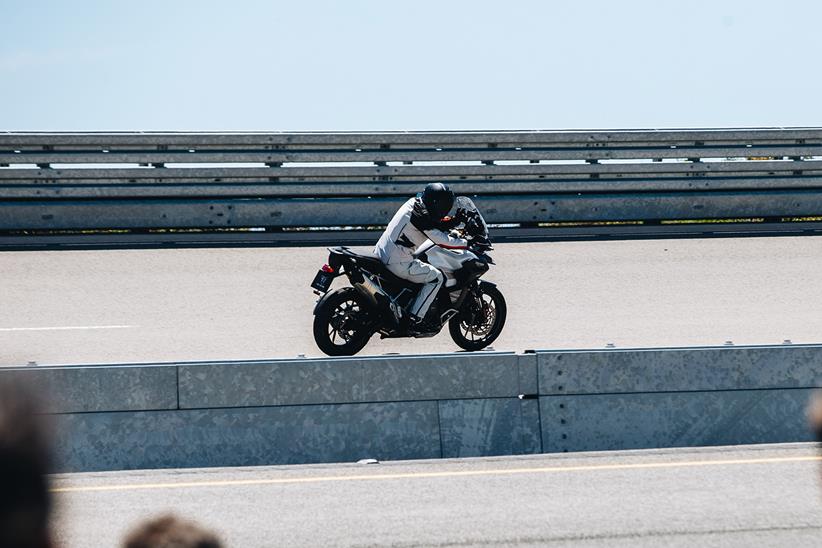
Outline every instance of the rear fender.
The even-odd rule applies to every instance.
[[[313,310],[312,314],[316,316],[318,310],[328,301],[331,296],[341,290],[339,289],[335,291],[330,291],[324,294],[317,302]]]
[[[345,260],[345,255],[342,250],[342,248],[329,248],[328,265],[334,269],[335,276],[340,274],[340,267],[344,264]]]

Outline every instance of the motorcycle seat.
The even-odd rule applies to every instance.
[[[354,257],[358,263],[365,267],[370,267],[376,269],[380,271],[385,270],[385,266],[379,258],[373,253],[365,254],[350,252],[350,255]]]
[[[340,252],[355,259],[358,264],[368,271],[381,276],[390,282],[397,285],[408,287],[416,287],[420,285],[401,278],[389,271],[384,264],[373,252],[369,253],[357,253],[345,247],[338,248]]]

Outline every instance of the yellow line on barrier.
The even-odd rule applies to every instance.
[[[70,493],[143,490],[241,486],[295,484],[354,481],[375,481],[405,479],[445,478],[456,477],[487,476],[602,471],[658,469],[719,466],[767,464],[774,464],[822,461],[822,456],[807,456],[803,457],[786,457],[751,459],[688,461],[624,464],[520,468],[483,470],[382,474],[259,479],[157,483],[64,487],[52,488],[52,493]]]

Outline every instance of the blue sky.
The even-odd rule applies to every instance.
[[[537,129],[588,128],[776,126],[822,126],[822,79],[820,75],[822,3],[811,1],[662,0],[588,1],[308,1],[206,0],[76,1],[0,0],[0,130],[252,130]]]

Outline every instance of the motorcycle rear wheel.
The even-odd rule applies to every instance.
[[[315,341],[320,350],[330,356],[351,356],[360,351],[367,343],[373,333],[368,325],[367,310],[359,293],[353,287],[346,287],[338,290],[329,295],[316,312],[313,324],[313,333]]]

